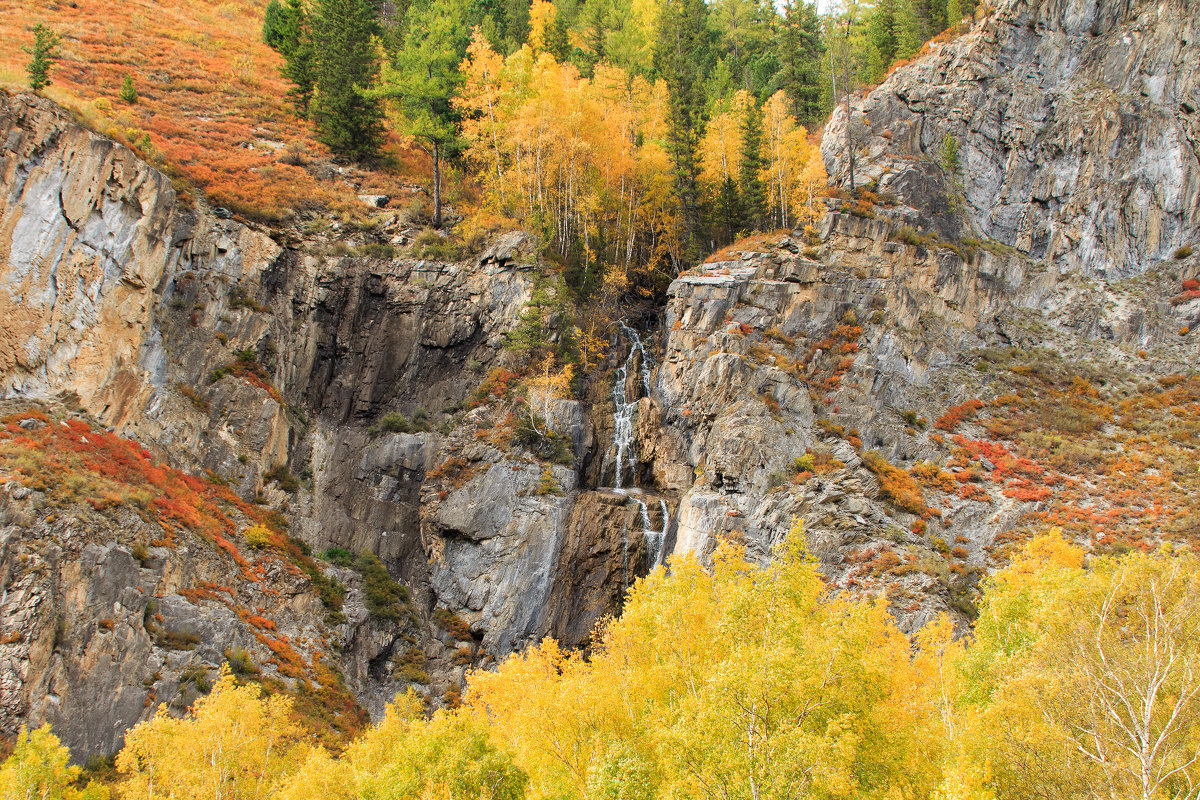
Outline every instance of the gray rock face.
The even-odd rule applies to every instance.
[[[1065,0],[1001,0],[990,15],[956,40],[935,46],[932,54],[894,72],[880,87],[836,110],[821,145],[829,172],[840,183],[848,183],[848,122],[857,144],[858,184],[874,181],[916,207],[931,207],[938,195],[953,194],[939,165],[943,139],[951,135],[960,145],[961,190],[972,227],[979,234],[1020,249],[1034,260],[1094,276],[1117,277],[1137,273],[1200,236],[1200,21],[1188,0],[1161,2],[1069,2]]]
[[[99,515],[86,507],[66,509],[59,519],[42,504],[43,496],[10,482],[0,488],[0,609],[4,622],[0,650],[0,735],[13,736],[21,725],[50,723],[77,759],[118,751],[128,728],[152,715],[162,703],[179,713],[207,689],[232,650],[239,650],[266,676],[291,687],[298,676],[281,653],[291,651],[299,664],[312,664],[337,647],[352,685],[367,689],[365,664],[387,649],[398,634],[395,625],[374,623],[352,600],[361,593],[360,579],[353,573],[338,576],[351,588],[348,619],[335,630],[325,622],[326,609],[306,579],[273,555],[241,548],[260,577],[249,581],[232,556],[210,540],[183,532],[173,546],[148,546],[163,530],[127,508]],[[393,693],[403,683],[391,683]]]
[[[522,232],[500,235],[481,255],[461,263],[342,256],[336,241],[300,241],[177,202],[169,181],[127,150],[84,129],[48,100],[0,96],[0,120],[8,132],[0,156],[0,293],[0,380],[8,397],[46,398],[69,392],[95,418],[181,467],[225,478],[245,498],[259,498],[287,515],[294,533],[319,553],[332,546],[377,554],[415,593],[418,617],[417,643],[432,679],[433,697],[461,678],[465,664],[501,656],[557,627],[584,645],[594,621],[620,599],[608,575],[582,574],[561,552],[596,534],[609,511],[579,501],[579,469],[597,443],[580,403],[547,398],[542,404],[549,426],[568,443],[569,464],[548,464],[518,449],[483,449],[457,410],[494,368],[507,363],[503,343],[532,291],[535,242]],[[111,691],[119,710],[99,704],[62,733],[77,755],[108,751],[127,726],[144,716],[145,691],[131,700],[113,687],[142,685],[148,643],[112,635],[111,657],[75,674],[67,701],[52,686],[56,661],[25,650],[10,659],[2,684],[19,674],[11,720],[61,720],[55,711]],[[348,620],[334,634],[342,643],[340,668],[364,705],[376,714],[404,682],[394,678],[393,657],[403,656],[412,632],[371,626],[354,572],[342,570]],[[206,664],[219,665],[224,650],[243,643],[223,635],[229,615],[218,606],[195,608],[166,594],[155,612],[195,631]],[[94,624],[112,584],[104,570],[57,579],[103,598],[78,610],[79,625]],[[440,480],[426,474],[465,451],[476,476],[439,498]],[[436,608],[466,619],[478,641],[456,641],[431,618]],[[621,589],[633,576],[627,563],[601,559],[596,569],[621,570]],[[5,587],[26,579],[14,550]],[[274,470],[282,465],[300,484],[288,492]],[[636,526],[637,506],[629,502],[618,515]],[[557,609],[586,608],[582,623]],[[37,533],[19,524],[14,541]],[[159,698],[180,696],[164,683]],[[541,488],[548,469],[554,490]],[[399,224],[383,218],[385,235]]]

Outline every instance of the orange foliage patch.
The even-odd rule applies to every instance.
[[[952,407],[935,422],[935,427],[952,433],[965,420],[973,419],[975,414],[985,406],[979,399],[973,399]]]
[[[265,525],[278,525],[278,521],[265,511],[242,500],[227,488],[151,460],[150,453],[139,444],[93,428],[81,419],[55,420],[36,410],[17,413],[0,420],[0,479],[14,479],[27,486],[46,493],[51,501],[61,505],[83,501],[100,510],[120,503],[135,508],[148,520],[160,524],[168,534],[162,541],[171,542],[170,531],[189,531],[214,543],[231,557],[249,581],[258,579],[231,539],[239,531],[233,515],[239,514]],[[19,424],[27,419],[40,424],[26,430]]]
[[[313,138],[308,125],[294,115],[285,97],[289,86],[278,72],[283,60],[260,40],[265,0],[76,0],[51,4],[43,0],[0,0],[0,84],[24,91],[25,47],[31,43],[33,24],[43,22],[63,36],[61,58],[53,69],[46,95],[75,109],[100,132],[130,144],[168,172],[203,191],[215,202],[249,218],[268,221],[284,218],[299,204],[322,204],[345,210],[363,209],[350,185],[318,182],[304,167],[285,164],[280,157],[288,145],[322,158],[328,154]],[[399,176],[365,172],[362,191],[401,194]],[[130,75],[139,97],[132,106],[119,99],[120,85]],[[412,158],[393,144],[398,158],[412,162]]]

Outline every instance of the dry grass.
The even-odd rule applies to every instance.
[[[216,204],[225,206],[252,220],[275,221],[289,217],[297,208],[316,204],[351,215],[364,212],[356,192],[403,194],[401,173],[425,170],[423,158],[391,144],[393,170],[355,171],[344,180],[320,181],[304,167],[284,163],[289,148],[321,161],[329,155],[313,138],[307,124],[292,114],[285,97],[288,86],[277,72],[282,59],[260,40],[264,0],[0,0],[0,86],[24,91],[26,54],[20,49],[32,42],[32,26],[43,22],[62,35],[62,56],[51,74],[53,82],[45,95],[71,108],[97,130],[131,145],[174,177],[203,191]],[[131,106],[118,99],[124,76],[131,75],[140,100]]]

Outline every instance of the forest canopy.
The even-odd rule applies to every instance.
[[[621,616],[600,628],[590,654],[565,652],[551,640],[512,656],[495,672],[471,672],[462,704],[428,714],[416,693],[398,697],[383,720],[338,755],[310,745],[290,716],[287,698],[263,698],[254,684],[241,685],[228,673],[180,720],[163,712],[132,730],[115,762],[121,774],[115,790],[125,797],[232,798],[600,798],[997,798],[1193,797],[1200,753],[1200,637],[1193,611],[1200,586],[1200,561],[1188,551],[1089,558],[1054,531],[1034,539],[987,583],[974,633],[957,636],[948,619],[933,620],[910,638],[899,630],[881,601],[830,594],[797,526],[777,547],[775,559],[765,567],[748,561],[740,546],[721,544],[710,570],[687,556],[635,583]],[[76,797],[78,773],[48,729],[25,733],[0,771],[2,797]],[[84,793],[101,798],[106,789],[93,783]]]
[[[432,227],[443,228],[443,175],[479,189],[476,228],[507,220],[536,233],[576,277],[570,288],[584,297],[597,287],[606,268],[677,271],[696,263],[704,254],[755,231],[804,228],[819,213],[815,201],[827,185],[824,164],[808,134],[851,92],[882,79],[894,62],[915,55],[932,36],[959,29],[968,9],[956,0],[849,2],[822,15],[806,0],[791,0],[779,7],[766,0],[507,0],[435,0],[420,4],[383,4],[378,0],[272,0],[265,16],[263,39],[283,56],[296,114],[311,119],[320,140],[344,157],[369,161],[380,154],[385,124],[404,141],[425,152],[432,162]]]

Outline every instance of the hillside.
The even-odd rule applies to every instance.
[[[285,104],[280,54],[261,42],[263,4],[161,4],[116,18],[109,7],[83,0],[50,8],[64,41],[46,94],[0,91],[0,553],[0,733],[48,723],[76,763],[113,757],[128,797],[165,775],[182,797],[215,762],[194,731],[258,762],[231,767],[237,795],[281,798],[474,794],[494,800],[534,797],[1166,797],[1192,792],[1200,730],[1200,639],[1192,623],[1200,513],[1200,70],[1200,40],[1189,0],[1071,5],[1052,0],[1008,0],[976,10],[930,4],[886,59],[879,46],[917,12],[895,3],[832,11],[821,25],[773,8],[746,22],[735,4],[666,0],[653,8],[535,3],[519,37],[513,9],[441,1],[360,15],[379,79],[352,102],[385,98],[382,156],[323,150],[330,120],[301,122]],[[1145,704],[1171,746],[1149,754],[1120,744],[1124,722],[1107,670],[1147,670],[1162,647],[1168,662]],[[801,123],[825,106],[804,70],[777,61],[791,47],[822,47],[845,67],[818,138]],[[407,130],[431,154],[437,140],[449,210],[439,227],[425,202],[434,163],[396,146]],[[42,6],[11,7],[0,37],[26,44]],[[337,40],[312,4],[302,37]],[[822,29],[814,45],[750,34]],[[140,101],[122,105],[115,93],[131,70]],[[6,80],[15,87],[23,59],[6,47]],[[263,736],[234,742],[250,718]],[[1135,760],[1162,765],[1155,785]],[[281,163],[300,140],[304,165]]]
[[[359,216],[366,210],[357,194],[409,197],[412,175],[422,172],[420,157],[395,147],[400,170],[336,168],[329,164],[329,151],[314,139],[311,128],[294,114],[286,99],[288,85],[280,75],[281,58],[261,41],[264,2],[245,0],[231,2],[170,0],[166,2],[89,0],[74,2],[6,0],[0,8],[0,86],[13,90],[24,88],[26,56],[21,49],[33,43],[31,28],[38,22],[53,25],[65,41],[48,96],[68,107],[94,129],[127,144],[161,168],[185,191],[200,190],[215,206],[223,206],[252,221],[283,222],[306,210],[325,209],[332,214]],[[131,77],[139,99],[133,105],[120,100],[120,89],[126,76]]]

